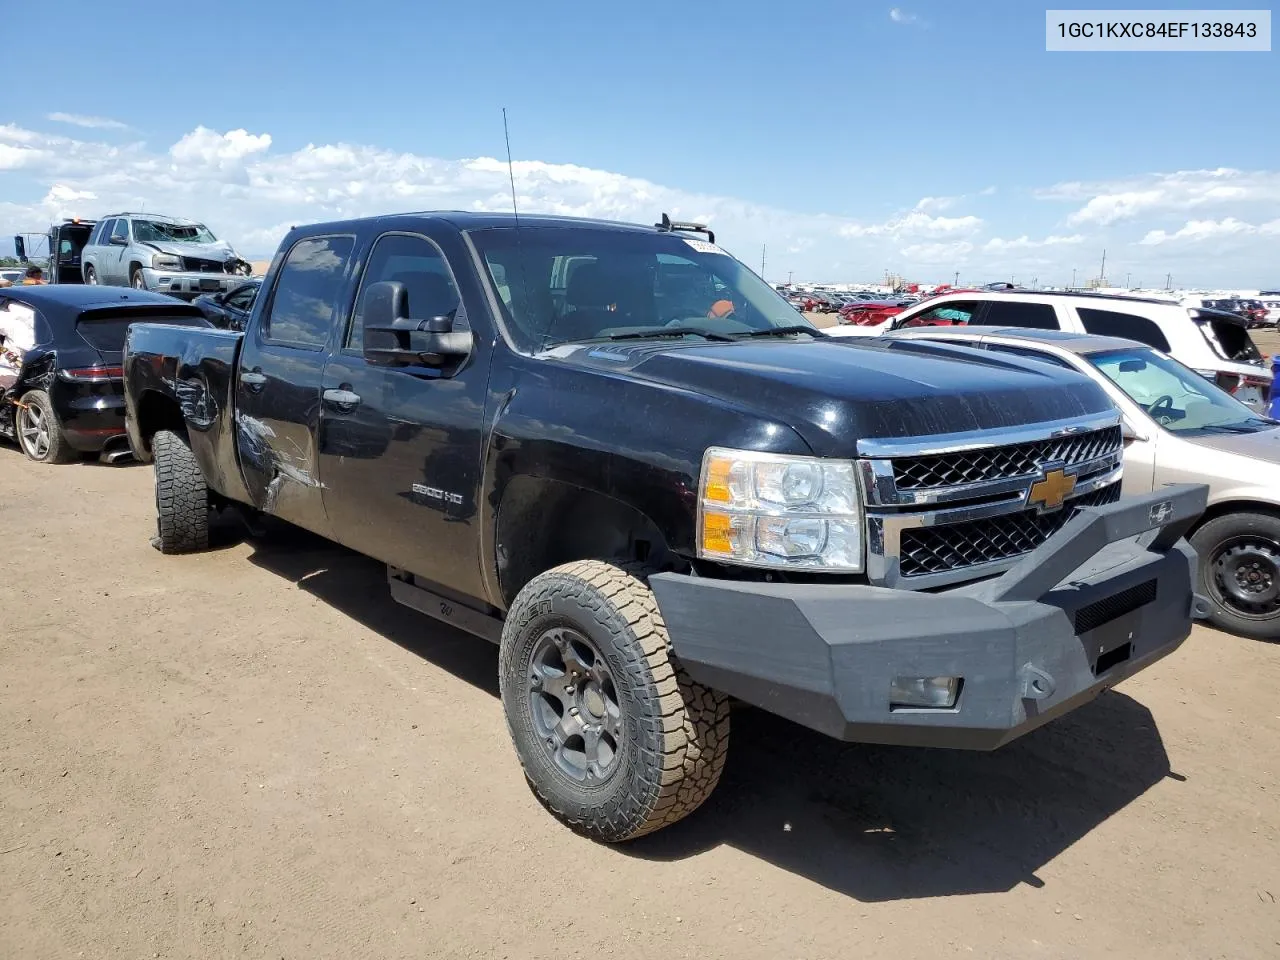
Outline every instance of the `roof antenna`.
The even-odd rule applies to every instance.
[[[504,135],[507,153],[509,178],[510,182],[515,226],[516,250],[520,273],[521,294],[526,322],[530,316],[527,277],[525,272],[523,252],[521,242],[521,235],[513,165],[506,108],[502,108]],[[541,349],[545,349],[551,334],[551,324],[543,335]],[[555,320],[552,316],[552,325]]]
[[[517,231],[519,227],[518,207],[514,179],[513,164],[510,143],[506,108],[503,106],[502,110],[504,130],[504,137],[506,145],[509,175],[513,205],[513,213]]]

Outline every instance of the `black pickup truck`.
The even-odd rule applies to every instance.
[[[1193,555],[1182,534],[1204,508],[1206,487],[1184,486],[1120,500],[1122,426],[1106,395],[1087,378],[1031,360],[918,341],[838,341],[825,337],[700,227],[668,220],[651,227],[557,218],[443,212],[295,227],[282,242],[243,333],[134,323],[125,351],[127,423],[135,455],[154,462],[158,548],[167,553],[204,548],[213,512],[230,508],[273,515],[387,563],[392,598],[499,644],[500,690],[511,737],[532,789],[552,814],[600,841],[623,841],[680,820],[715,788],[727,751],[731,699],[760,707],[840,739],[991,750],[1072,709],[1179,647],[1204,604],[1192,591]]]

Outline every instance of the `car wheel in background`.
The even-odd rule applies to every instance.
[[[15,425],[20,448],[29,459],[38,462],[62,464],[75,460],[76,453],[68,444],[48,394],[38,389],[26,393],[19,399],[15,419]]]
[[[693,682],[671,655],[665,624],[642,574],[603,561],[580,561],[559,566],[536,577],[519,592],[504,623],[499,652],[500,691],[508,727],[530,787],[548,812],[575,831],[601,842],[621,842],[655,831],[689,815],[715,790],[726,759],[729,733],[729,704],[726,696]]]
[[[85,265],[82,272],[85,284],[92,285],[98,285],[98,280],[95,268],[91,265]]]
[[[131,275],[131,286],[136,289],[145,290],[145,281],[142,272],[140,268],[135,268]]]
[[[157,537],[153,542],[163,554],[189,553],[207,549],[209,541],[209,496],[204,476],[185,437],[166,430],[157,432],[153,438],[155,497],[157,516]]]
[[[1189,542],[1198,554],[1198,591],[1210,599],[1212,623],[1224,629],[1250,638],[1272,640],[1280,639],[1280,517],[1264,513],[1240,512],[1221,516],[1207,522],[1192,535]]]

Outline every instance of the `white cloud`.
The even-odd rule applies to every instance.
[[[1178,241],[1201,242],[1218,238],[1240,235],[1269,235],[1280,234],[1280,219],[1258,225],[1247,223],[1232,217],[1228,217],[1221,220],[1192,220],[1185,223],[1183,227],[1172,233],[1159,229],[1149,231],[1139,243],[1149,246]]]
[[[200,126],[184,136],[170,148],[169,154],[175,162],[181,164],[219,164],[241,160],[248,156],[266,151],[270,146],[272,141],[269,134],[253,135],[242,129],[231,130],[224,135]]]
[[[970,215],[959,217],[933,216],[918,208],[906,214],[878,224],[848,223],[839,228],[839,235],[850,238],[885,236],[895,238],[923,237],[976,232],[984,224],[980,218]]]
[[[894,7],[889,10],[889,18],[892,22],[903,25],[920,25],[924,22],[916,15],[905,11],[900,8]]]
[[[971,212],[970,201],[995,195],[993,186],[953,195],[923,191],[885,219],[854,218],[776,208],[738,198],[692,191],[582,165],[520,160],[513,165],[521,212],[570,214],[651,224],[662,214],[711,224],[721,244],[757,265],[762,244],[768,244],[768,278],[866,280],[888,269],[928,283],[963,267],[969,277],[1023,275],[1066,281],[1082,250],[1108,249],[1108,263],[1161,275],[1171,270],[1189,284],[1250,286],[1280,282],[1273,251],[1280,232],[1280,171],[1211,170],[1147,175],[1109,181],[1062,183],[1031,193],[1069,206],[1055,217],[1045,204],[1028,206],[1016,195],[982,203],[982,218]],[[265,258],[292,224],[418,209],[510,210],[511,199],[506,160],[489,157],[450,159],[350,143],[312,143],[295,150],[279,151],[269,133],[197,127],[169,146],[75,138],[0,123],[0,221],[6,234],[44,230],[52,219],[139,208],[200,219],[251,258]]]
[[[90,129],[128,129],[128,125],[113,119],[101,117],[60,112],[54,112],[46,115],[46,119],[52,121]]]
[[[1067,236],[1053,235],[1048,236],[1041,240],[1031,240],[1026,234],[1011,240],[992,238],[983,245],[983,250],[990,253],[1003,253],[1011,251],[1029,250],[1082,243],[1085,239],[1080,233]]]
[[[1248,213],[1256,203],[1280,206],[1280,171],[1245,171],[1229,168],[1181,171],[1110,181],[1061,183],[1035,193],[1038,198],[1048,200],[1086,202],[1066,218],[1071,226],[1093,225],[1103,227],[1140,217],[1210,208],[1229,213]]]

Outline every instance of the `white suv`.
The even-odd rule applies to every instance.
[[[1242,317],[1227,312],[1183,306],[1171,300],[1086,293],[1052,293],[1013,290],[964,292],[931,298],[911,307],[877,326],[842,325],[825,331],[832,336],[875,336],[889,331],[913,327],[971,325],[1059,330],[1116,337],[1141,342],[1165,353],[1217,383],[1257,412],[1267,413],[1273,375],[1253,341]]]

